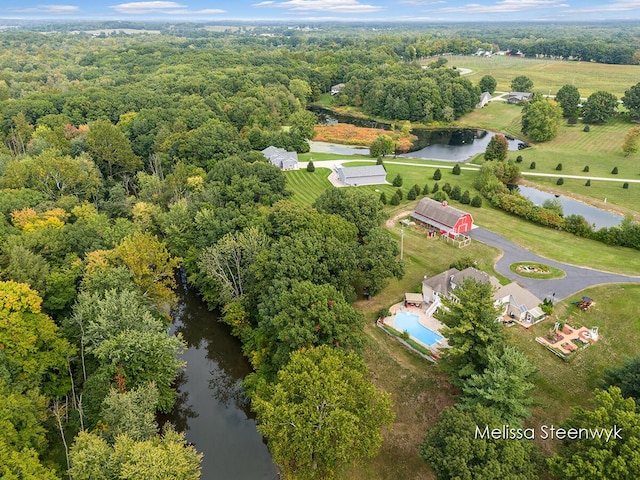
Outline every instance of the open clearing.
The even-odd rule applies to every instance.
[[[582,97],[587,97],[596,91],[602,90],[610,92],[619,98],[623,96],[624,92],[640,80],[640,66],[634,65],[612,65],[595,63],[513,57],[495,55],[489,58],[472,56],[455,56],[447,57],[449,65],[461,68],[471,69],[472,73],[464,75],[475,84],[485,75],[492,75],[497,81],[497,91],[511,91],[510,83],[516,76],[524,75],[530,78],[534,84],[533,92],[554,95],[564,84],[573,84],[578,88]]]

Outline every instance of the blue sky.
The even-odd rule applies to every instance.
[[[98,20],[107,19],[179,21],[186,20],[200,21],[217,20],[277,20],[298,22],[309,21],[381,21],[415,21],[434,22],[485,21],[595,21],[615,19],[640,20],[640,0],[220,0],[136,1],[130,2],[119,0],[61,0],[55,3],[47,3],[41,0],[0,0],[0,18],[61,18]]]

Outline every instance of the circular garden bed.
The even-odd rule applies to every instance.
[[[529,278],[544,279],[555,279],[565,277],[565,272],[562,270],[549,265],[532,262],[519,262],[510,265],[510,270],[518,275]]]

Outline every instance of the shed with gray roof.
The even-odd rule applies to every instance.
[[[337,167],[336,172],[341,183],[347,186],[369,185],[386,184],[386,171],[382,165],[373,165],[369,166],[345,167]]]

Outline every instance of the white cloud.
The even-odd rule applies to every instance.
[[[110,7],[120,13],[135,14],[142,14],[158,12],[162,13],[166,13],[167,10],[176,9],[183,9],[188,6],[175,2],[167,1],[149,1],[147,2],[132,2],[115,5]]]
[[[428,6],[440,4],[444,4],[447,2],[443,0],[434,0],[436,1],[428,0],[400,0],[399,3],[403,5],[414,6]],[[412,18],[414,17],[410,17],[408,18]]]
[[[36,7],[23,8],[21,9],[19,8],[13,9],[13,11],[23,13],[37,13],[60,14],[69,14],[77,12],[81,9],[77,6],[73,5],[40,5]]]
[[[583,8],[572,9],[572,12],[581,13],[592,13],[609,12],[628,11],[633,10],[640,9],[640,0],[624,0],[622,1],[612,2],[612,3]]]
[[[274,0],[266,0],[268,1],[264,1],[254,4],[251,5],[255,7],[260,7],[274,4],[275,3]]]
[[[258,4],[254,4],[254,6],[261,6],[283,8],[288,9],[294,13],[301,12],[316,11],[334,13],[367,13],[376,12],[384,9],[384,7],[361,3],[357,0],[290,0],[282,2],[262,2]]]
[[[549,8],[570,7],[561,0],[501,0],[492,5],[486,4],[470,3],[465,5],[454,7],[445,7],[435,10],[439,13],[455,13],[459,12],[470,13],[511,13],[536,9]]]
[[[120,13],[131,14],[157,14],[180,15],[207,15],[225,13],[225,10],[217,9],[208,9],[192,10],[186,5],[180,3],[169,1],[149,1],[147,2],[133,2],[114,5],[110,7]]]

